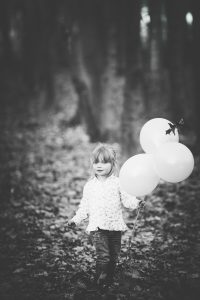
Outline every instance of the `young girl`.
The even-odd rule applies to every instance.
[[[70,226],[78,224],[89,216],[89,223],[86,231],[91,232],[96,250],[96,254],[97,258],[96,263],[96,283],[99,285],[104,284],[108,285],[112,284],[116,265],[120,253],[121,243],[121,232],[127,230],[127,227],[123,219],[122,210],[122,205],[132,210],[136,208],[141,201],[121,190],[116,172],[117,167],[116,162],[116,153],[112,147],[104,144],[100,144],[93,151],[91,160],[94,175],[85,185],[83,191],[83,196],[80,203],[79,208],[75,215],[68,223]]]

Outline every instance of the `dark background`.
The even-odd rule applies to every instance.
[[[73,86],[75,95],[78,99],[75,110],[70,120],[71,124],[84,124],[92,140],[97,141],[116,141],[125,146],[123,150],[129,153],[139,148],[138,133],[145,121],[155,117],[163,117],[175,122],[183,117],[185,121],[185,130],[184,135],[188,137],[188,142],[197,152],[199,148],[199,110],[200,78],[199,74],[200,66],[200,6],[197,0],[181,0],[123,1],[87,0],[83,1],[73,0],[44,1],[2,0],[0,5],[0,58],[1,112],[5,114],[4,108],[5,104],[10,106],[8,114],[15,111],[16,116],[21,105],[25,110],[30,106],[39,105],[40,111],[59,109],[58,97],[69,83]],[[62,95],[68,103],[67,95]],[[62,77],[63,83],[57,83]]]
[[[4,300],[95,299],[107,299],[107,295],[87,294],[87,289],[80,292],[81,280],[86,276],[90,280],[94,273],[94,250],[84,232],[84,225],[72,231],[66,227],[66,220],[73,216],[82,195],[83,186],[90,175],[89,154],[98,141],[112,143],[119,151],[122,160],[142,151],[139,141],[139,133],[146,121],[155,117],[164,118],[177,123],[182,117],[185,123],[180,132],[180,142],[189,147],[195,157],[195,168],[190,177],[184,181],[176,184],[163,182],[146,198],[146,205],[138,220],[137,233],[131,244],[130,260],[126,261],[128,232],[123,235],[121,260],[116,275],[119,284],[114,292],[113,299],[180,300],[198,300],[200,293],[200,256],[200,184],[199,159],[200,135],[200,1],[194,0],[0,0],[0,221],[1,246],[0,251],[0,298]],[[134,224],[135,212],[125,212],[126,222],[131,230]]]

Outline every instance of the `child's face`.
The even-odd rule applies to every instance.
[[[103,162],[99,161],[94,163],[93,162],[93,167],[95,174],[95,175],[100,176],[106,176],[110,173],[112,166],[110,162]]]

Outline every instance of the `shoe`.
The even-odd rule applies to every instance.
[[[110,285],[112,285],[114,281],[114,274],[116,267],[116,263],[112,261],[110,261],[108,265],[107,278],[107,283]]]
[[[100,286],[104,284],[107,278],[107,272],[108,264],[106,263],[97,263],[96,266],[96,270],[95,281],[98,286]]]

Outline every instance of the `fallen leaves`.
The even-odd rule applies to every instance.
[[[14,285],[28,298],[35,287],[35,299],[49,299],[49,294],[56,299],[71,299],[76,287],[76,281],[70,280],[80,275],[80,270],[91,279],[95,272],[95,250],[89,237],[85,232],[85,224],[78,226],[73,230],[67,227],[67,220],[72,217],[79,204],[83,186],[90,174],[89,167],[88,153],[93,147],[82,127],[60,129],[58,123],[53,122],[33,130],[17,128],[18,132],[7,138],[12,159],[9,163],[9,171],[10,185],[8,189],[9,199],[0,213],[2,225],[0,229],[3,237],[3,241],[0,253],[2,262],[0,291],[8,295],[14,293]],[[188,282],[188,290],[199,282],[200,240],[199,230],[200,222],[199,212],[200,204],[197,198],[200,194],[199,174],[197,171],[195,176],[179,184],[169,184],[162,182],[152,195],[148,195],[145,207],[141,213],[137,222],[135,236],[132,231],[135,220],[135,212],[125,211],[124,215],[130,230],[123,233],[121,255],[116,274],[116,278],[118,282],[115,293],[119,300],[126,299],[130,296],[136,299],[166,299],[164,295],[170,295],[171,299],[177,299],[181,280]],[[127,241],[132,235],[130,255],[127,260]],[[168,285],[170,280],[174,282],[174,286]],[[170,286],[170,293],[166,290]]]

